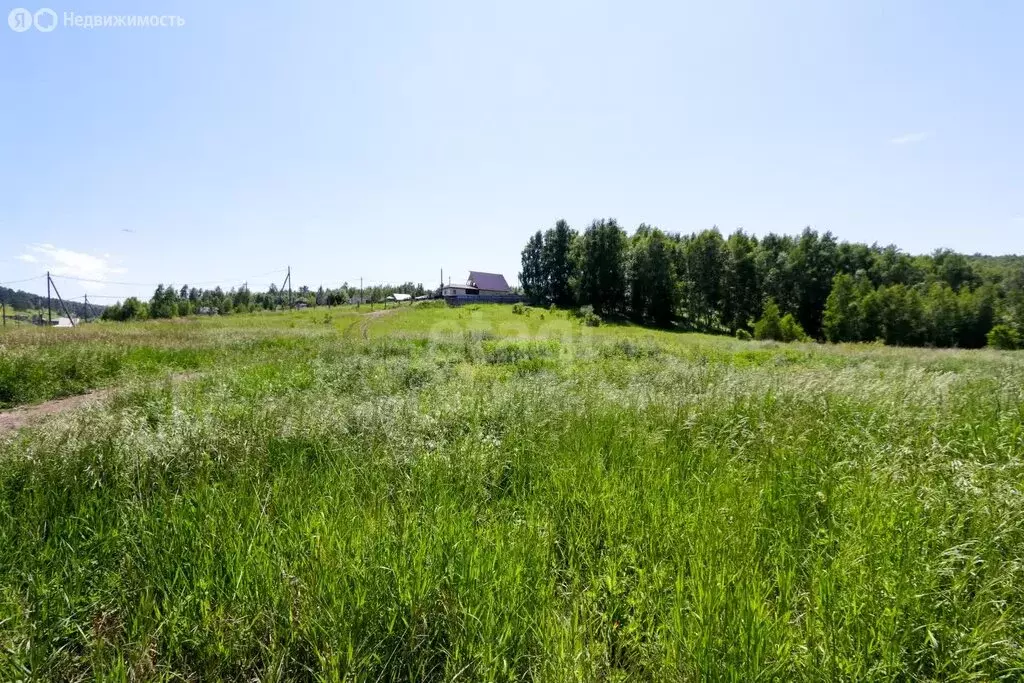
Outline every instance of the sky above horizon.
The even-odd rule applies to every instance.
[[[755,234],[798,232],[808,225],[847,241],[892,243],[914,254],[941,248],[996,254],[1024,253],[1024,4],[1013,2],[631,2],[300,2],[264,9],[242,2],[147,1],[145,13],[183,17],[184,26],[91,28],[65,25],[65,15],[129,15],[142,11],[140,3],[99,0],[87,5],[49,5],[58,17],[52,31],[0,29],[0,234],[0,284],[43,293],[49,269],[66,297],[150,296],[154,283],[265,287],[291,265],[296,286],[413,281],[436,286],[441,270],[458,282],[472,269],[518,276],[521,249],[530,235],[564,217],[577,230],[599,217],[614,217],[630,232],[642,221],[672,232],[743,228]]]

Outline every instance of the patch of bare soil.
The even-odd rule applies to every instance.
[[[0,433],[17,430],[51,415],[61,413],[79,408],[87,404],[101,400],[113,390],[105,389],[91,392],[86,394],[51,400],[37,405],[23,406],[0,412]]]
[[[55,399],[34,405],[22,406],[0,412],[0,434],[20,429],[31,424],[36,423],[49,416],[66,412],[77,409],[89,404],[101,401],[111,394],[116,388],[94,390],[84,394]],[[171,375],[170,380],[175,383],[193,378],[198,374],[187,372]]]

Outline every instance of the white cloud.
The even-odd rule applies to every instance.
[[[113,264],[109,253],[100,256],[58,247],[47,243],[26,245],[27,252],[17,257],[24,262],[42,264],[52,275],[79,278],[95,281],[107,280],[125,270]],[[103,285],[97,281],[95,288],[99,288]]]
[[[890,144],[900,145],[913,144],[921,142],[931,137],[931,132],[914,132],[901,135],[890,140]]]

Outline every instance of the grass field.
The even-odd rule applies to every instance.
[[[828,680],[1020,680],[1024,672],[1024,353],[775,344],[617,326],[583,327],[564,313],[482,306],[453,309],[419,306],[371,316],[351,308],[61,329],[15,329],[0,335],[0,405],[10,407],[100,388],[114,388],[104,401],[0,437],[0,680]]]

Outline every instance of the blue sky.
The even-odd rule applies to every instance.
[[[896,244],[915,253],[946,246],[967,252],[1024,253],[1024,4],[1016,2],[540,2],[187,2],[49,4],[61,18],[53,32],[0,30],[0,283],[45,272],[142,285],[104,285],[57,279],[66,296],[150,294],[154,282],[266,285],[291,264],[296,284],[335,285],[347,280],[437,282],[441,268],[458,281],[468,269],[518,273],[520,251],[529,234],[563,217],[579,229],[596,217],[615,217],[630,230],[643,221],[674,231],[743,227],[753,233],[799,232],[806,224],[848,240]],[[78,28],[63,25],[63,13],[126,15],[139,11],[184,17],[181,28]],[[37,280],[24,288],[46,290]]]

